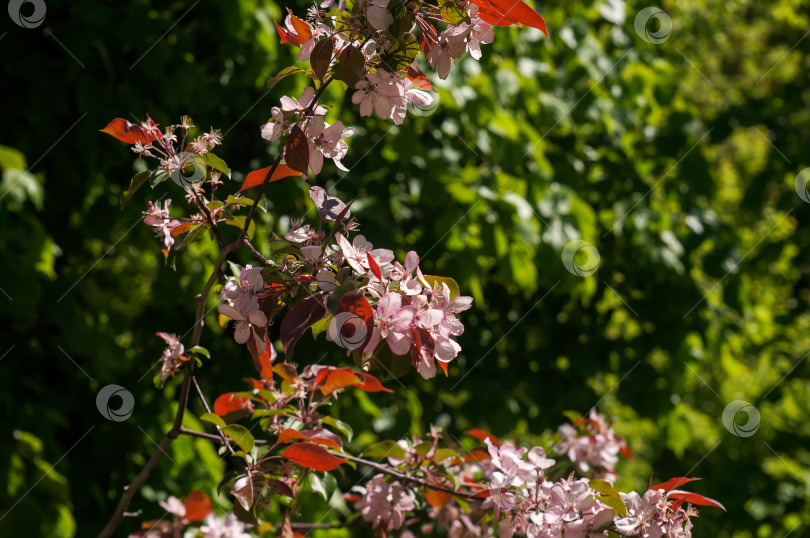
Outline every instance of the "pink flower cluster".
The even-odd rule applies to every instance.
[[[365,487],[357,486],[352,490],[362,495],[356,505],[364,520],[370,523],[376,531],[384,534],[393,530],[401,528],[405,520],[405,513],[415,508],[414,500],[408,490],[397,481],[386,482],[384,474],[378,474],[371,479]]]
[[[575,465],[578,473],[596,479],[605,479],[612,482],[616,479],[615,466],[620,452],[627,450],[624,442],[620,437],[616,436],[605,416],[592,409],[588,418],[579,419],[574,425],[564,424],[559,427],[560,440],[554,449],[559,454],[565,454]]]
[[[214,129],[191,140],[187,147],[186,140],[187,134],[194,125],[189,117],[183,116],[180,124],[170,125],[163,132],[159,127],[149,116],[140,126],[143,133],[151,141],[146,144],[137,141],[131,149],[141,156],[152,157],[158,159],[161,169],[165,170],[172,177],[185,176],[185,168],[194,163],[194,157],[208,153],[222,142],[222,135],[220,131]],[[190,148],[190,152],[186,152],[186,148]],[[180,135],[178,140],[178,131]]]
[[[471,20],[470,24],[463,22],[456,26],[450,25],[440,34],[437,44],[432,48],[428,57],[431,66],[437,69],[438,74],[441,79],[447,78],[453,62],[461,58],[467,51],[474,59],[478,60],[482,57],[480,45],[493,43],[494,37],[493,28],[478,17],[479,7],[474,4],[469,4],[467,9]]]
[[[244,344],[249,341],[254,345],[260,354],[264,352],[266,344],[264,330],[268,322],[266,315],[259,307],[260,294],[266,287],[261,273],[263,268],[246,265],[241,271],[239,279],[231,278],[223,287],[220,293],[221,298],[227,302],[219,306],[219,313],[237,322],[235,329],[234,338],[237,343]]]
[[[663,536],[674,538],[690,538],[692,525],[690,518],[698,514],[690,505],[685,511],[678,500],[674,502],[667,498],[664,492],[660,490],[648,490],[642,498],[637,492],[621,493],[620,495],[627,509],[628,516],[621,518],[617,518],[614,524],[618,532],[625,536],[639,536],[643,538],[659,538]]]
[[[433,98],[428,92],[415,88],[413,82],[405,76],[399,73],[390,73],[380,67],[376,72],[365,74],[365,80],[358,81],[355,86],[357,90],[352,96],[352,103],[359,105],[360,117],[371,116],[373,112],[382,119],[391,119],[399,126],[405,119],[408,102],[423,106],[428,106],[433,102]]]
[[[169,207],[171,203],[171,199],[166,199],[162,208],[159,203],[148,202],[147,211],[144,219],[144,223],[155,228],[156,233],[163,237],[163,244],[166,249],[170,249],[175,240],[172,234],[172,230],[181,224],[179,220],[171,218],[169,214]]]
[[[344,128],[340,121],[330,125],[323,120],[327,110],[315,102],[315,90],[311,87],[307,87],[298,100],[285,95],[281,99],[281,107],[272,107],[271,112],[271,119],[261,126],[261,134],[263,138],[272,141],[290,133],[296,126],[304,133],[308,145],[309,161],[309,166],[314,174],[321,173],[324,157],[333,160],[339,169],[349,171],[340,163],[348,150],[348,145],[345,140],[353,134],[354,128]]]

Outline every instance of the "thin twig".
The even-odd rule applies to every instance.
[[[199,396],[207,413],[212,413],[211,409],[197,381],[196,376],[192,376],[192,381]],[[235,453],[228,439],[222,431],[218,425],[215,425],[220,438],[222,442],[228,449],[231,454]]]

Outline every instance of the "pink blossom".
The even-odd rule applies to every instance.
[[[259,267],[253,267],[248,263],[241,271],[239,281],[232,277],[223,287],[219,295],[226,301],[245,318],[254,310],[258,308],[258,303],[259,295],[264,289],[265,285],[261,273],[263,268]]]
[[[200,531],[202,532],[205,538],[251,538],[249,534],[245,532],[245,524],[238,520],[235,514],[229,513],[223,519],[213,514],[209,514],[204,521],[204,525],[200,527]]]
[[[393,353],[399,355],[405,354],[410,350],[411,342],[408,331],[415,318],[415,308],[408,306],[402,307],[402,297],[397,292],[389,292],[381,297],[376,308],[376,321],[380,337],[385,339]]]
[[[378,474],[363,487],[356,487],[355,490],[361,493],[362,497],[357,505],[364,520],[370,522],[375,529],[383,532],[390,531],[400,528],[404,522],[406,512],[415,509],[415,504],[407,489],[398,482],[386,483],[383,474]]]
[[[338,168],[344,171],[349,171],[342,165],[341,159],[347,154],[348,146],[345,140],[354,133],[354,128],[344,128],[342,122],[339,121],[332,125],[325,123],[322,116],[315,116],[309,122],[306,129],[309,147],[309,165],[313,173],[318,174],[322,171],[323,157],[332,158]]]
[[[169,214],[169,207],[171,203],[171,199],[165,200],[162,209],[159,204],[154,204],[150,201],[148,204],[146,215],[144,218],[144,223],[155,228],[159,235],[163,235],[163,241],[165,249],[170,249],[174,242],[174,238],[171,234],[171,230],[179,225],[180,221],[176,219],[172,219]]]
[[[393,252],[387,249],[373,249],[373,245],[365,239],[364,235],[356,235],[351,244],[341,233],[335,235],[342,253],[346,260],[353,269],[360,274],[364,274],[371,268],[366,254],[370,253],[378,264],[390,262],[394,259]]]
[[[438,42],[431,50],[428,59],[430,65],[437,69],[438,74],[441,79],[446,79],[449,73],[453,61],[461,58],[467,49],[467,39],[472,30],[471,26],[465,23],[462,23],[457,26],[449,26],[440,34]]]
[[[334,222],[346,208],[346,204],[336,197],[328,196],[322,187],[314,186],[309,189],[309,195],[318,210],[320,216],[323,221]],[[347,209],[343,218],[347,219],[352,213]]]
[[[157,335],[165,341],[167,346],[162,355],[161,359],[162,363],[160,376],[161,382],[164,382],[178,371],[183,361],[187,360],[183,355],[185,350],[177,335],[158,331]]]

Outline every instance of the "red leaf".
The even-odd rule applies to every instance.
[[[290,168],[301,173],[306,173],[309,165],[309,145],[306,136],[301,128],[296,124],[291,130],[287,140],[284,152],[285,161]]]
[[[380,280],[382,280],[382,276],[380,268],[376,261],[373,257],[370,252],[367,252],[367,258],[371,269],[374,275]]]
[[[261,185],[272,167],[270,166],[248,173],[240,189],[240,192],[247,190],[249,188]],[[300,173],[283,163],[280,163],[267,183],[293,176],[300,176]]]
[[[373,310],[362,290],[356,290],[347,293],[342,296],[338,304],[337,314],[348,312],[360,317],[365,322],[366,328],[366,337],[364,342],[359,348],[361,351],[373,336],[374,323],[373,318]]]
[[[278,23],[274,21],[276,27],[279,34],[281,44],[289,43],[293,43],[299,45],[297,41],[297,37],[290,33],[279,25]]]
[[[253,410],[253,403],[249,399],[241,397],[234,397],[235,392],[230,392],[221,395],[216,400],[213,407],[214,413],[222,417],[223,417],[229,413],[246,410],[251,411]]]
[[[130,122],[122,118],[114,118],[105,128],[100,131],[110,135],[123,142],[130,144],[134,144],[138,142],[146,144],[157,138],[153,135],[147,135],[141,127]]]
[[[492,25],[499,26],[507,26],[513,24],[530,26],[539,29],[549,38],[544,19],[533,9],[527,4],[521,0],[470,0],[480,7],[479,17],[485,22]]]
[[[322,447],[313,443],[303,442],[289,446],[283,453],[282,457],[304,467],[320,471],[329,471],[333,470],[346,460],[338,457],[332,454]]]
[[[620,453],[625,456],[628,460],[632,460],[633,459],[633,455],[629,448],[625,445],[622,445],[620,449]]]
[[[341,449],[342,445],[342,441],[338,436],[327,430],[320,428],[313,430],[303,430],[285,429],[280,435],[278,439],[278,443],[283,443],[296,440],[304,440],[337,449]]]
[[[488,489],[484,489],[472,495],[472,497],[477,498],[487,498],[491,496],[491,494],[489,490]]]
[[[474,428],[467,431],[466,434],[467,435],[482,441],[489,438],[492,443],[497,446],[500,446],[501,444],[497,437],[479,428]]]
[[[312,69],[319,81],[323,81],[326,73],[332,61],[333,51],[333,45],[331,37],[324,39],[318,40],[311,52],[310,63]]]
[[[650,487],[649,489],[654,490],[663,490],[665,493],[670,491],[692,481],[699,480],[698,478],[677,477],[666,481],[663,483]]]
[[[273,362],[277,355],[273,346],[268,337],[265,334],[265,350],[258,358],[259,367],[257,369],[262,379],[267,380],[271,379],[273,370]]]
[[[436,359],[436,362],[438,365],[442,370],[446,377],[448,377],[448,365],[449,363]]]
[[[299,45],[306,41],[312,37],[312,30],[309,24],[294,15],[290,13],[290,17],[292,26],[296,33],[299,40]]]
[[[418,68],[413,65],[408,67],[406,72],[409,79],[417,89],[428,91],[432,91],[433,87],[426,76]]]
[[[200,223],[190,222],[185,222],[176,226],[170,230],[171,236],[175,238],[181,234],[187,231],[194,226],[198,225]]]
[[[323,292],[319,292],[303,299],[293,306],[283,319],[280,326],[280,333],[283,347],[285,352],[286,360],[291,360],[295,345],[307,329],[324,317],[327,311],[325,304]]]
[[[385,388],[377,378],[369,374],[365,373],[355,372],[355,375],[359,377],[363,380],[362,384],[354,385],[358,388],[367,392],[394,392],[390,389]]]
[[[329,373],[320,389],[324,395],[328,395],[342,388],[359,384],[362,381],[353,373],[351,369],[336,369]]]
[[[423,54],[427,57],[430,53],[432,49],[438,42],[438,35],[435,27],[427,22],[421,17],[417,21],[420,28],[419,39],[419,44]]]
[[[434,490],[429,490],[425,495],[425,499],[428,503],[430,505],[439,509],[442,509],[452,498],[452,494],[448,493],[444,491]]]
[[[666,495],[670,498],[696,505],[715,507],[725,510],[724,506],[716,500],[694,493],[677,490],[672,490]]]
[[[193,490],[188,496],[185,501],[185,519],[193,521],[203,521],[212,511],[211,504],[211,500],[205,492],[198,490]]]
[[[463,458],[465,462],[480,461],[487,461],[491,459],[491,457],[487,451],[482,450],[478,449],[475,449],[465,454]],[[491,436],[490,436],[494,444],[497,441]]]

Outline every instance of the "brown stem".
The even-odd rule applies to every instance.
[[[178,400],[178,407],[172,427],[166,434],[160,442],[150,458],[130,484],[126,486],[117,506],[109,520],[99,535],[99,538],[109,538],[121,522],[130,503],[139,489],[146,481],[172,443],[181,433],[184,414],[188,404],[188,396],[193,374],[193,361],[188,361],[183,371],[183,377]],[[202,291],[197,297],[197,306],[194,330],[191,341],[191,347],[198,345],[202,331],[206,300],[218,277],[221,268],[230,252],[241,246],[241,241],[237,240],[225,246],[222,250],[209,278]]]
[[[479,499],[474,494],[462,492],[457,490],[432,483],[424,479],[406,474],[383,464],[367,460],[362,458],[341,453],[336,453],[335,455],[352,461],[366,465],[384,473],[395,477],[403,481],[423,486],[432,489],[445,492],[456,496],[471,499]]]
[[[248,237],[243,237],[243,243],[252,254],[265,265],[269,265],[269,260],[265,257],[253,246]]]

